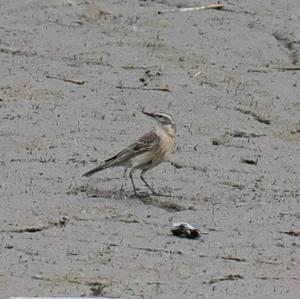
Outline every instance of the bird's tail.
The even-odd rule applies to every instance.
[[[106,164],[107,163],[104,163],[91,170],[83,174],[82,176],[89,177],[98,172],[108,167]]]
[[[93,175],[94,174],[107,168],[117,166],[118,164],[115,158],[116,158],[115,156],[102,162],[100,165],[93,169],[83,174],[82,176],[88,177]]]
[[[112,167],[123,165],[124,165],[124,159],[126,162],[127,156],[127,149],[110,158],[104,161],[97,167],[83,174],[82,176],[88,177],[98,172],[107,168]]]

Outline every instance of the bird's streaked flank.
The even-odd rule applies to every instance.
[[[104,161],[97,167],[82,175],[88,177],[100,171],[110,167],[122,166],[126,168],[131,168],[129,174],[135,195],[138,195],[133,178],[133,173],[138,169],[142,169],[140,177],[147,187],[151,190],[153,194],[158,195],[147,182],[144,177],[145,173],[150,169],[156,166],[167,159],[166,158],[173,148],[175,143],[176,125],[174,120],[170,115],[163,113],[151,113],[142,111],[143,113],[157,121],[158,126],[143,136],[138,140],[114,156]]]

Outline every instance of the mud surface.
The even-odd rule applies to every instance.
[[[174,8],[178,5],[199,5],[199,1],[97,1],[96,5],[79,0],[19,1],[2,0],[0,4],[0,117],[0,253],[0,297],[17,296],[97,296],[136,298],[297,298],[300,294],[300,79],[299,69],[285,69],[300,66],[300,4],[299,0],[267,1],[254,0],[225,1],[225,10],[207,10],[196,12],[158,14],[158,11]],[[151,111],[161,110],[173,114],[178,126],[177,148],[170,158],[173,164],[164,163],[147,174],[148,181],[158,190],[173,195],[168,198],[150,196],[140,199],[133,197],[130,182],[124,183],[122,169],[107,170],[87,180],[80,175],[126,146],[151,128],[154,124],[139,112],[142,106]],[[171,222],[185,221],[200,229],[202,235],[198,241],[171,236]],[[136,177],[141,192],[148,192]]]

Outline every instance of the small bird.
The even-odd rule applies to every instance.
[[[107,168],[112,167],[122,166],[126,168],[131,168],[129,175],[135,195],[139,196],[136,189],[133,178],[133,174],[137,169],[141,169],[140,177],[146,186],[151,190],[154,195],[161,195],[154,191],[154,190],[144,178],[145,173],[150,169],[165,161],[167,156],[172,150],[175,144],[176,125],[173,117],[167,114],[158,112],[152,113],[143,111],[141,112],[155,120],[159,125],[143,136],[135,142],[114,156],[104,161],[97,167],[82,175],[88,177]]]

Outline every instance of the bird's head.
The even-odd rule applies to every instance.
[[[174,120],[173,117],[165,113],[157,112],[153,113],[142,111],[144,114],[156,120],[159,125],[164,131],[170,135],[175,136],[176,132],[176,125]]]

